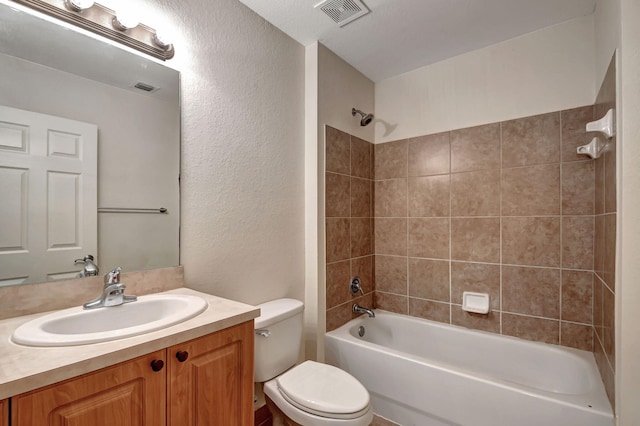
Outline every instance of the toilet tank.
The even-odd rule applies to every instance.
[[[255,319],[255,333],[254,365],[255,369],[254,376],[254,382],[264,382],[273,378],[295,365],[298,359],[302,337],[304,304],[298,300],[285,298],[274,300],[258,305],[261,311],[261,315]]]

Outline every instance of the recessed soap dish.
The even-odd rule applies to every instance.
[[[463,302],[462,309],[468,312],[483,314],[487,314],[489,311],[489,303],[490,299],[489,294],[485,293],[468,292],[464,291],[463,294]]]

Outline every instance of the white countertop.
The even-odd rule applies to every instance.
[[[11,334],[18,326],[34,318],[48,313],[43,313],[12,318],[0,321],[0,400],[103,368],[206,335],[253,319],[260,315],[260,308],[184,288],[180,288],[157,294],[178,294],[197,295],[208,301],[208,307],[204,312],[191,319],[164,329],[132,337],[106,342],[85,345],[61,347],[32,347],[17,345],[11,341]]]

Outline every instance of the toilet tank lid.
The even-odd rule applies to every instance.
[[[261,312],[260,316],[255,319],[254,328],[259,329],[270,326],[285,319],[293,316],[303,311],[304,307],[303,303],[295,299],[285,298],[269,301],[256,306],[260,308]]]

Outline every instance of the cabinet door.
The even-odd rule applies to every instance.
[[[166,367],[154,372],[151,363],[158,360],[165,362],[165,351],[163,350],[145,356],[72,379],[12,398],[12,426],[19,426],[145,426],[161,426],[165,424],[166,386]],[[155,368],[160,367],[159,363],[154,363]]]
[[[253,320],[170,348],[167,353],[168,361],[168,425],[175,426],[213,425],[218,426],[253,426],[253,353],[254,331]]]
[[[0,426],[8,426],[9,424],[8,404],[8,400],[4,399],[6,400],[0,400]]]

